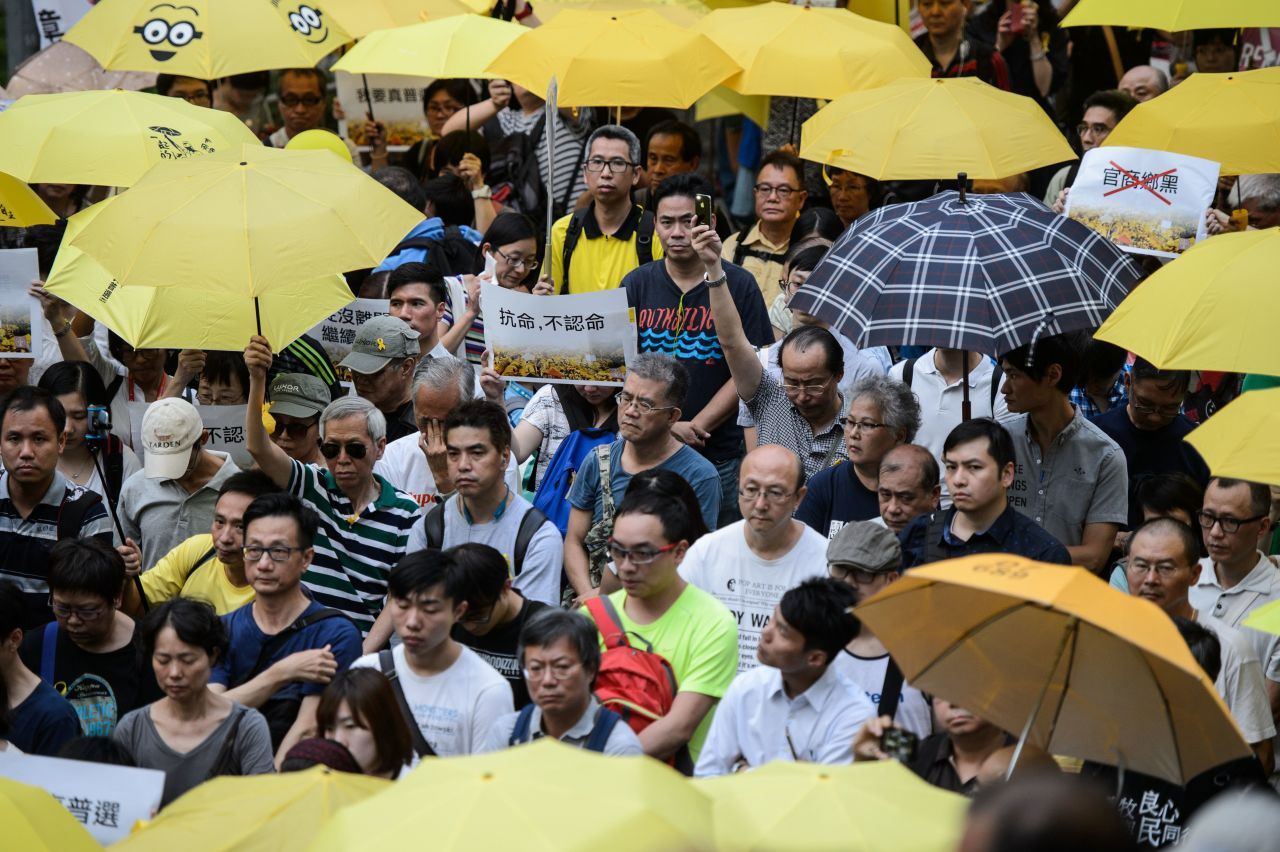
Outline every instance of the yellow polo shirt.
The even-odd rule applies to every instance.
[[[744,254],[740,265],[753,275],[760,287],[766,305],[771,305],[781,292],[778,282],[782,279],[783,269],[781,258],[789,249],[789,239],[779,244],[772,243],[763,235],[757,221],[741,242],[754,252],[778,255],[779,260],[766,260],[751,253]],[[740,232],[736,232],[723,242],[722,258],[732,262],[739,243]]]
[[[215,554],[207,559],[203,559],[213,548],[212,535],[206,533],[190,537],[161,558],[151,569],[142,573],[140,577],[148,604],[153,606],[178,596],[202,600],[212,604],[218,615],[224,615],[254,600],[255,594],[252,586],[234,586],[228,578],[225,567]]]
[[[581,294],[617,288],[626,274],[639,266],[636,244],[638,227],[643,211],[639,205],[633,205],[631,213],[621,227],[612,235],[603,234],[594,215],[594,202],[587,207],[582,230],[573,251],[570,262],[568,291],[564,286],[563,252],[571,215],[563,217],[553,224],[549,257],[551,277],[557,293]],[[662,247],[655,233],[651,241],[652,259],[660,259],[663,255]]]

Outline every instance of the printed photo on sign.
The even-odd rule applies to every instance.
[[[608,385],[621,386],[625,380],[626,363],[636,352],[636,334],[633,316],[628,306],[625,291],[618,289],[597,293],[556,296],[535,296],[486,284],[481,296],[484,309],[486,346],[491,354],[494,370],[505,380],[535,379],[553,383]]]
[[[37,302],[27,293],[31,282],[39,278],[37,252],[35,248],[0,250],[0,355],[10,358],[35,358],[34,353],[39,350],[42,324]]]
[[[1099,147],[1086,152],[1067,199],[1065,214],[1098,232],[1127,252],[1173,258],[1205,237],[1205,215],[1213,200],[1220,168],[1218,163],[1200,158],[1147,149],[1120,147]]]
[[[361,75],[337,71],[335,77],[338,98],[345,113],[345,134],[352,143],[367,151],[368,142],[365,138],[365,124],[371,104],[373,117],[386,129],[388,150],[392,152],[402,152],[425,137],[428,131],[422,94],[434,78],[395,75]]]
[[[320,342],[330,361],[335,367],[342,382],[350,387],[351,378],[349,370],[336,366],[350,353],[358,328],[372,317],[389,314],[389,299],[365,299],[356,299],[312,328],[308,334]]]

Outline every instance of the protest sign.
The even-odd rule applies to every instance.
[[[43,789],[58,799],[98,842],[105,846],[122,840],[128,836],[137,820],[150,820],[159,809],[166,775],[162,771],[62,759],[2,751],[0,755],[0,776]]]
[[[349,370],[337,366],[349,354],[359,326],[372,317],[389,314],[389,299],[364,299],[354,300],[346,306],[319,323],[307,333],[319,341],[342,381],[349,386],[350,380]]]
[[[534,379],[552,383],[610,385],[620,386],[624,383],[627,363],[636,352],[636,333],[633,312],[629,309],[625,290],[615,289],[597,293],[556,296],[535,296],[493,285],[485,285],[482,294],[486,346],[491,354],[494,369],[506,380]]]
[[[1205,237],[1205,215],[1213,200],[1219,172],[1219,163],[1194,157],[1153,150],[1117,146],[1096,148],[1086,152],[1066,203],[1065,214],[1098,232],[1127,252],[1174,258]]]
[[[37,252],[35,248],[0,250],[0,355],[9,358],[34,358],[41,344],[42,318],[36,300],[27,293],[31,283],[39,278]]]
[[[337,95],[345,114],[345,134],[352,143],[367,151],[364,127],[371,100],[373,117],[386,128],[388,152],[402,152],[426,136],[428,129],[422,97],[425,88],[434,78],[398,75],[362,75],[336,71],[335,76]],[[366,99],[366,79],[368,94]]]
[[[44,49],[56,42],[89,11],[96,0],[32,0],[32,7],[40,40],[40,50]]]
[[[254,464],[252,457],[248,450],[244,429],[247,405],[197,405],[207,437],[204,449],[228,454],[238,467],[246,470]],[[141,439],[142,420],[149,403],[139,400],[127,402],[130,420],[132,446],[140,461],[145,461],[145,451]]]

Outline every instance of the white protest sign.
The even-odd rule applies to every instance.
[[[336,369],[340,378],[346,383],[350,382],[349,370],[337,366],[350,353],[358,328],[371,317],[389,314],[389,299],[356,299],[312,328],[308,333],[319,341],[329,359]]]
[[[196,405],[197,410],[200,414],[207,438],[204,448],[214,452],[227,453],[240,469],[249,469],[254,463],[248,450],[244,429],[247,405],[236,405]],[[140,461],[145,461],[145,450],[141,438],[143,418],[149,403],[138,399],[127,403],[130,419],[132,446]]]
[[[357,147],[368,148],[364,134],[364,127],[371,100],[373,117],[386,129],[388,150],[392,152],[402,151],[424,138],[428,130],[421,94],[434,78],[397,75],[362,75],[336,71],[335,76],[337,95],[345,114],[345,134]],[[368,88],[368,100],[366,96],[366,79]]]
[[[40,50],[45,49],[55,42],[61,40],[62,36],[90,10],[93,4],[90,0],[32,0],[32,7],[40,40]]]
[[[1213,200],[1220,168],[1218,163],[1200,158],[1154,150],[1118,146],[1094,148],[1084,154],[1078,174],[1067,199],[1065,214],[1098,232],[1126,251],[1168,258],[1175,257],[1205,237],[1205,215]]]
[[[37,250],[33,248],[0,250],[0,355],[9,358],[34,358],[40,346],[43,322],[36,300],[27,293],[31,283],[39,278]]]
[[[47,791],[62,803],[72,815],[82,823],[94,839],[105,846],[123,840],[138,820],[150,820],[159,809],[166,775],[161,771],[5,752],[0,752],[0,775]]]
[[[620,288],[596,293],[554,296],[535,296],[489,284],[484,286],[481,298],[484,312],[486,345],[492,357],[494,369],[506,380],[534,379],[552,383],[605,385],[621,386],[625,380],[626,364],[636,353],[636,333],[633,313],[628,306],[626,292]]]

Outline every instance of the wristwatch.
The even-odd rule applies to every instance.
[[[722,275],[718,278],[714,280],[709,279],[704,272],[704,281],[708,288],[715,288],[724,285],[727,281],[727,272],[722,272]]]
[[[490,187],[486,185],[484,185],[472,190],[471,195],[473,199],[492,199],[492,191]]]

